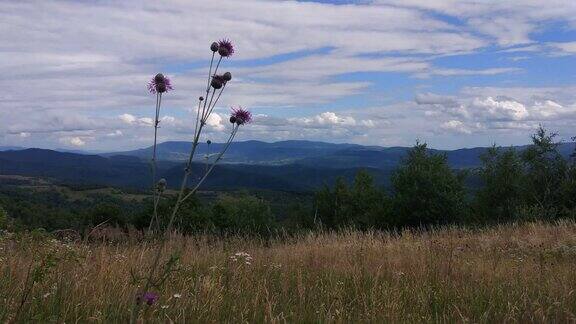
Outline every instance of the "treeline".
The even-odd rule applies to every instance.
[[[348,185],[340,179],[333,188],[326,187],[317,194],[317,218],[325,227],[334,228],[351,226],[362,229],[373,228],[388,229],[449,224],[487,224],[526,220],[552,220],[560,218],[576,218],[576,151],[567,159],[560,154],[555,133],[550,133],[541,127],[532,137],[532,145],[521,151],[493,146],[481,158],[482,166],[474,170],[452,170],[448,165],[446,156],[430,154],[425,144],[417,143],[392,176],[390,190],[375,187],[369,174],[360,171],[352,185]],[[464,184],[466,177],[476,177],[481,181],[477,190],[467,190]]]
[[[423,143],[416,143],[392,175],[390,189],[376,186],[369,172],[360,171],[351,184],[342,178],[316,192],[313,199],[291,201],[283,196],[281,205],[248,193],[226,193],[208,201],[196,198],[186,202],[177,218],[178,228],[185,233],[208,232],[218,234],[248,233],[266,235],[282,231],[291,232],[303,229],[334,229],[345,228],[394,230],[409,227],[423,227],[448,224],[482,225],[525,220],[554,220],[560,218],[576,218],[576,152],[566,159],[559,152],[555,134],[541,128],[532,137],[532,145],[524,149],[492,147],[481,158],[482,166],[477,169],[455,170],[450,168],[445,155],[431,153]],[[125,200],[111,195],[94,195],[87,199],[73,199],[57,192],[40,193],[22,190],[0,191],[0,227],[16,229],[44,228],[49,231],[70,228],[82,231],[103,223],[113,227],[143,229],[148,228],[152,211],[152,201]],[[159,204],[159,215],[163,215],[161,222],[168,218],[174,197],[167,197]],[[473,189],[465,187],[465,179],[474,178],[479,185]]]

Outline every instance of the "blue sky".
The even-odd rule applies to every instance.
[[[158,71],[170,76],[176,89],[164,96],[160,140],[190,140],[196,98],[201,95],[210,56],[210,42],[229,37],[236,45],[236,54],[222,64],[234,77],[209,122],[205,138],[220,142],[230,129],[226,121],[230,106],[240,105],[250,109],[257,118],[240,132],[239,140],[255,139],[268,141],[302,139],[390,146],[409,146],[418,138],[437,148],[524,144],[539,124],[558,132],[564,140],[576,134],[576,2],[571,0],[402,0],[334,1],[228,0],[210,1],[56,1],[48,0],[40,2],[8,1],[0,2],[0,66],[2,93],[0,97],[0,145],[91,150],[122,150],[147,146],[151,143],[154,97],[146,92],[146,82]]]

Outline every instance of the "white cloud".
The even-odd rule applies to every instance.
[[[206,121],[206,125],[207,125],[218,131],[221,131],[225,129],[225,127],[223,123],[223,118],[217,113],[212,112]]]
[[[324,112],[315,116],[309,117],[288,118],[287,121],[293,124],[305,127],[317,128],[336,127],[355,127],[360,125],[364,127],[374,127],[375,123],[371,120],[362,120],[358,121],[354,118],[350,116],[346,116],[338,115],[333,112]]]
[[[116,130],[112,132],[107,134],[106,136],[111,137],[118,137],[123,136],[123,132],[120,130]]]
[[[557,50],[561,51],[562,52],[558,54],[564,54],[575,55],[576,53],[576,41],[574,42],[552,43],[547,44]]]
[[[125,114],[119,115],[118,118],[123,122],[126,124],[132,125],[147,126],[152,126],[154,125],[154,121],[152,118],[148,117],[143,117],[137,118],[136,116],[126,113]],[[170,118],[167,119],[170,120]]]
[[[133,115],[125,113],[125,114],[120,115],[119,118],[122,121],[127,124],[132,124],[136,122],[137,120],[137,118]]]
[[[489,97],[484,98],[475,98],[472,103],[469,109],[471,110],[472,114],[486,116],[487,119],[506,120],[520,120],[525,119],[529,116],[529,112],[523,104],[514,100]]]
[[[65,144],[77,147],[81,147],[86,145],[86,141],[79,137],[63,137],[65,138],[61,138],[60,141]]]
[[[570,124],[576,122],[576,95],[566,95],[572,88],[533,88],[468,88],[463,90],[459,96],[444,96],[427,93],[416,96],[415,101],[418,106],[422,107],[424,115],[438,121],[440,129],[449,132],[467,134],[481,133],[490,130],[490,136],[494,136],[494,131],[516,131],[521,130],[526,135],[541,123],[552,129],[563,132],[568,137],[572,134]]]
[[[441,124],[440,127],[441,128],[448,131],[452,131],[458,133],[470,134],[471,132],[470,130],[465,127],[464,123],[458,120],[451,120]]]

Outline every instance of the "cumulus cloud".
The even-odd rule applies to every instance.
[[[423,107],[425,116],[436,118],[440,123],[440,129],[444,131],[468,134],[490,130],[504,131],[509,130],[531,130],[539,124],[544,123],[550,127],[565,130],[567,136],[571,135],[566,125],[567,121],[576,122],[576,96],[568,97],[562,95],[567,89],[554,89],[550,88],[542,89],[518,89],[504,88],[500,89],[494,88],[473,88],[464,90],[459,96],[444,96],[428,93],[417,95],[415,101],[419,107]],[[555,93],[557,99],[542,99],[553,97]],[[517,98],[513,94],[518,94]]]
[[[147,126],[152,126],[154,125],[154,121],[152,118],[148,117],[143,117],[137,118],[136,116],[126,113],[125,114],[119,115],[118,118],[123,122],[126,124],[132,125]],[[168,117],[168,121],[172,120]]]
[[[470,134],[471,132],[464,124],[464,123],[458,120],[449,120],[449,121],[442,123],[440,126],[441,129],[453,132],[459,133]]]
[[[320,128],[331,127],[335,126],[348,127],[354,127],[358,126],[369,127],[374,127],[375,123],[371,120],[362,120],[358,121],[354,118],[350,116],[344,116],[338,115],[333,112],[323,112],[323,113],[310,117],[289,118],[286,120],[290,123],[304,127]]]
[[[77,147],[81,147],[85,145],[86,145],[86,141],[79,137],[65,137],[60,139],[62,143],[73,146]]]

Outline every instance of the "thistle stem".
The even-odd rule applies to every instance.
[[[208,77],[208,86],[206,90],[206,96],[203,107],[202,114],[203,120],[204,118],[204,113],[205,115],[207,101],[210,89],[210,84],[213,77],[212,70],[212,65],[213,61],[214,53],[213,53],[210,70]],[[222,56],[221,55],[217,63],[214,71],[214,75],[216,75],[220,64],[222,60]]]
[[[216,165],[218,161],[222,158],[223,154],[225,153],[232,142],[236,134],[239,127],[239,125],[235,125],[233,130],[227,142],[226,141],[226,145],[216,158],[212,163],[209,168],[205,173],[204,175],[196,185],[187,195],[182,198],[182,202],[184,201],[194,194],[206,179],[212,171]]]
[[[216,90],[215,88],[212,92],[212,93],[209,104],[208,103],[208,108],[205,108],[202,115],[202,121],[205,122],[207,121],[209,115],[208,110],[209,112],[211,105],[212,107],[212,102],[214,98]]]
[[[213,104],[208,106],[208,110],[206,114],[206,121],[208,117],[212,112],[224,90],[226,86],[226,83],[224,83],[224,84],[216,99]]]
[[[161,104],[162,93],[158,92],[157,94],[156,109],[155,113],[154,130],[154,136],[153,153],[151,162],[152,176],[152,187],[154,207],[153,208],[153,214],[149,226],[148,230],[151,231],[154,223],[157,219],[157,209],[156,186],[156,177],[157,165],[156,161],[157,149],[157,139],[159,120],[159,116]]]
[[[206,90],[207,94],[208,94],[210,87],[210,83],[212,75],[212,69],[214,60],[215,52],[213,52],[212,55],[210,65],[208,76],[207,88]]]

